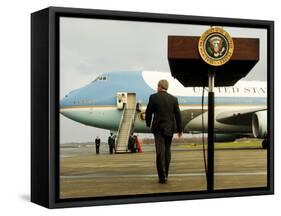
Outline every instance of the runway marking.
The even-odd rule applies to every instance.
[[[157,177],[157,174],[91,174],[87,175],[82,175],[60,176],[61,179],[70,179],[89,178],[103,178],[108,177],[112,178],[113,177],[117,178],[124,177],[130,178],[141,177]],[[214,173],[215,176],[254,176],[267,175],[267,172],[262,171],[259,171],[255,172],[222,172]],[[169,174],[170,177],[184,177],[201,176],[205,176],[205,173],[203,172],[201,173],[191,173],[173,174]]]

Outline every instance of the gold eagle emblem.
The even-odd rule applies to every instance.
[[[228,62],[230,59],[233,53],[234,49],[234,44],[232,39],[228,33],[223,29],[218,27],[212,27],[203,33],[199,40],[198,46],[198,50],[201,57],[207,64],[214,66],[220,66]]]

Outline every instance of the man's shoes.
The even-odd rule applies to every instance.
[[[159,184],[166,184],[167,183],[167,179],[165,178],[163,179],[159,179]]]

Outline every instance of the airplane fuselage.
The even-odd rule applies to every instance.
[[[170,73],[143,71],[137,72],[112,72],[106,73],[100,76],[94,81],[86,86],[71,92],[62,99],[60,103],[60,112],[65,116],[73,120],[89,126],[106,129],[117,132],[122,114],[122,110],[117,108],[116,97],[118,92],[123,92],[136,93],[136,100],[139,105],[140,110],[137,114],[134,126],[134,131],[141,133],[151,133],[150,128],[146,127],[143,115],[150,95],[156,92],[157,82],[161,79],[167,79],[169,82],[169,88],[168,92],[178,98],[179,103],[185,127],[185,132],[192,132],[196,133],[202,131],[202,115],[204,118],[204,128],[207,129],[207,88],[204,92],[203,115],[202,112],[202,94],[203,89],[199,87],[193,87],[185,88],[175,79],[171,77]],[[261,109],[267,105],[267,90],[265,82],[255,81],[240,81],[235,86],[229,87],[219,87],[215,88],[215,117],[223,112],[235,110],[235,111],[251,109]],[[244,134],[252,133],[252,126],[241,122],[241,124],[227,124],[215,121],[215,131],[219,133],[229,133]]]

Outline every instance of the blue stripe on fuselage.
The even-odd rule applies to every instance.
[[[82,88],[75,90],[71,92],[65,97],[61,100],[60,104],[61,108],[69,106],[99,106],[116,105],[116,96],[117,92],[133,92],[137,93],[137,101],[147,101],[147,97],[151,94],[156,92],[148,86],[143,79],[141,71],[131,71],[129,72],[110,72],[100,75],[100,77],[105,77],[105,80],[98,80],[91,83]]]
[[[84,87],[78,89],[71,92],[59,102],[61,108],[65,107],[86,106],[116,106],[116,96],[117,92],[129,92],[136,93],[137,101],[142,103],[143,105],[147,104],[150,95],[156,92],[151,87],[147,85],[142,76],[142,71],[130,71],[126,72],[110,72],[100,75],[100,77],[105,77],[105,81],[103,79],[92,82]],[[215,100],[216,105],[225,104],[223,105],[237,104],[266,105],[267,101],[266,98],[256,97],[216,97]],[[189,105],[201,104],[201,96],[178,96],[179,103],[182,104],[191,104]],[[205,97],[204,104],[207,104],[207,97]]]

